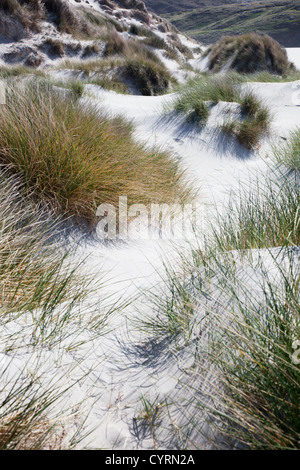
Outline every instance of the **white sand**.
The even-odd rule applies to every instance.
[[[286,48],[289,60],[294,63],[297,69],[300,70],[300,48]]]

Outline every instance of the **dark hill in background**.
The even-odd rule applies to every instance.
[[[149,7],[148,8],[159,14],[177,13],[181,11],[189,11],[201,7],[209,7],[214,5],[219,6],[223,4],[244,3],[250,3],[256,0],[183,0],[145,0],[145,4]]]
[[[225,35],[234,35],[252,32],[265,33],[270,35],[286,47],[300,47],[300,0],[267,0],[242,2],[241,0],[188,0],[184,1],[176,0],[145,0],[146,6],[165,17],[181,30],[204,44],[209,44],[215,42]]]

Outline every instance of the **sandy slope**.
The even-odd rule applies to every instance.
[[[224,104],[220,103],[215,109],[208,123],[207,129],[200,134],[180,120],[161,116],[162,105],[172,100],[174,96],[160,97],[121,96],[101,90],[97,87],[90,85],[87,90],[93,101],[117,114],[121,113],[134,121],[137,137],[145,141],[167,147],[178,155],[200,189],[200,202],[209,206],[216,202],[219,206],[224,202],[231,191],[238,187],[239,181],[247,181],[258,171],[266,169],[267,162],[264,158],[268,150],[267,141],[257,153],[251,154],[230,140],[226,141],[217,134],[216,125],[222,115]],[[95,435],[94,445],[109,447],[113,445],[113,441],[118,435],[118,446],[128,448],[153,447],[152,438],[139,441],[130,428],[132,417],[139,407],[139,400],[141,393],[152,398],[169,399],[174,392],[177,381],[181,374],[178,363],[170,358],[167,364],[155,364],[148,362],[137,354],[129,355],[128,351],[136,349],[139,335],[130,321],[145,312],[148,306],[140,298],[116,318],[117,334],[113,333],[104,338],[100,348],[105,351],[107,361],[101,373],[101,377],[105,376],[111,388],[94,407],[97,416],[102,415],[105,421]],[[116,288],[118,297],[123,293],[135,294],[149,286],[153,287],[159,280],[158,274],[162,267],[160,254],[174,260],[177,247],[165,240],[159,241],[144,240],[139,242],[134,242],[108,249],[102,245],[79,247],[83,255],[90,254],[88,269],[109,273],[110,278],[118,280],[118,284],[110,286],[112,293]],[[274,136],[286,136],[295,125],[300,125],[300,107],[291,104],[291,95],[294,91],[293,84],[255,84],[254,88],[268,101],[275,114],[274,129]],[[162,448],[169,447],[163,432],[160,440]],[[109,411],[104,412],[106,402],[113,404]]]
[[[76,260],[87,257],[84,268],[87,274],[93,273],[107,280],[105,290],[95,294],[94,300],[102,308],[104,294],[111,295],[113,300],[134,298],[133,302],[110,319],[111,330],[106,336],[93,338],[93,333],[86,330],[80,339],[93,339],[74,352],[66,352],[66,346],[72,339],[72,331],[59,348],[44,352],[50,381],[58,371],[64,371],[72,383],[80,373],[71,369],[76,363],[82,371],[90,371],[90,375],[73,390],[70,400],[84,399],[85,405],[93,408],[85,425],[98,427],[81,445],[100,448],[154,448],[151,433],[143,434],[136,419],[141,405],[141,394],[150,399],[171,400],[175,393],[179,394],[178,383],[183,369],[188,367],[184,356],[169,357],[166,350],[159,360],[155,350],[149,350],[149,344],[141,343],[142,335],[132,321],[151,309],[143,295],[148,287],[154,288],[160,281],[160,274],[164,273],[161,255],[175,262],[177,246],[184,246],[184,241],[178,241],[175,246],[167,240],[150,240],[130,241],[109,246],[102,242],[90,239],[80,240],[74,236],[70,243],[77,246]],[[206,129],[200,133],[177,117],[169,115],[162,116],[162,107],[174,99],[172,95],[160,97],[125,96],[105,91],[93,85],[87,85],[86,90],[88,95],[86,99],[114,114],[123,114],[136,124],[136,136],[141,140],[168,148],[178,156],[199,189],[199,202],[212,210],[215,202],[219,208],[226,202],[230,192],[237,188],[242,180],[246,182],[259,171],[265,171],[268,163],[269,141],[265,142],[257,152],[252,153],[242,148],[233,141],[218,135],[217,126],[222,118],[225,107],[224,103],[219,103],[212,112]],[[274,114],[273,137],[279,139],[286,136],[296,125],[300,125],[300,103],[293,101],[300,86],[300,82],[280,84],[251,84],[254,88],[269,104]],[[177,442],[170,440],[162,425],[158,445],[162,448],[176,448]],[[12,359],[15,369],[21,368],[27,356],[22,351]],[[183,413],[173,419],[178,425],[184,420]],[[198,446],[208,446],[204,441],[198,440]],[[17,325],[10,325],[11,333]]]

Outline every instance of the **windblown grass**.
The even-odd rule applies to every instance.
[[[286,143],[280,145],[273,148],[273,154],[277,163],[286,167],[290,169],[290,170],[294,170],[299,171],[300,169],[300,129],[298,128],[292,132],[289,138]]]
[[[27,36],[29,31],[40,32],[40,22],[44,17],[44,13],[38,0],[0,0],[0,9],[1,13],[0,22],[0,33],[4,34],[7,38],[19,39],[22,37]]]
[[[33,75],[41,77],[45,77],[45,73],[43,71],[35,69],[36,68],[29,67],[22,65],[14,65],[10,66],[1,66],[0,69],[0,77],[1,79],[5,79],[13,77],[20,77],[28,75]]]
[[[280,46],[280,44],[268,35],[261,35],[254,33],[237,36],[225,36],[211,48],[209,59],[209,69],[215,72],[220,71],[231,59],[230,68],[242,73],[252,73],[266,70],[272,73],[282,75],[288,72],[291,68],[285,49]]]
[[[181,434],[187,433],[193,436],[192,445],[197,447],[198,442],[203,442],[203,434],[216,448],[285,449],[298,449],[300,442],[299,402],[300,391],[299,384],[300,375],[296,343],[300,336],[299,282],[300,278],[299,261],[300,228],[299,213],[299,181],[294,175],[272,171],[267,175],[264,184],[260,181],[254,189],[235,196],[226,214],[212,220],[206,235],[200,234],[198,246],[191,247],[191,254],[181,253],[181,273],[170,265],[166,266],[167,274],[165,284],[166,296],[157,293],[153,296],[155,315],[143,320],[142,329],[158,338],[176,339],[176,352],[180,348],[186,361],[194,363],[192,367],[182,378],[184,393],[176,407],[186,410],[187,428],[181,429]]]
[[[230,102],[239,102],[241,93],[239,84],[237,80],[232,80],[228,75],[213,77],[209,75],[202,75],[201,77],[190,80],[184,87],[175,103],[175,109],[179,106],[184,110],[190,109],[196,101],[200,100],[216,104],[221,101]]]
[[[134,141],[132,135],[132,125],[121,118],[110,118],[91,106],[83,107],[77,102],[56,92],[46,83],[32,83],[24,89],[11,88],[8,92],[7,105],[0,110],[1,133],[0,138],[0,161],[8,167],[12,173],[22,173],[25,190],[38,200],[50,205],[56,212],[77,217],[94,223],[96,207],[102,203],[109,203],[117,206],[119,197],[126,195],[131,203],[140,202],[147,204],[151,202],[168,202],[176,200],[185,201],[191,197],[192,192],[177,161],[166,152],[148,148]]]
[[[183,112],[187,117],[187,121],[196,120],[192,118],[196,116],[203,126],[206,122],[210,112],[209,105],[214,105],[221,101],[228,102],[234,102],[240,104],[241,112],[239,118],[235,119],[230,118],[224,122],[221,128],[224,132],[236,137],[240,144],[245,146],[252,150],[257,146],[261,138],[268,130],[271,120],[271,115],[267,107],[250,91],[243,91],[241,87],[241,80],[238,75],[231,74],[213,77],[207,75],[191,80],[181,91],[178,97],[173,104],[174,109],[179,112]]]
[[[42,331],[43,316],[45,323],[53,321],[53,312],[58,305],[69,302],[73,304],[80,301],[84,296],[83,281],[77,276],[75,268],[68,268],[67,255],[53,240],[54,233],[59,234],[59,222],[49,210],[39,208],[22,193],[22,182],[14,177],[8,177],[8,170],[4,173],[2,169],[0,176],[0,210],[1,218],[0,257],[1,261],[0,276],[1,293],[0,298],[0,305],[1,311],[0,318],[2,323],[23,312],[31,312],[37,309],[42,309],[40,327]],[[60,324],[59,316],[56,316],[56,327]]]
[[[8,355],[2,354],[0,370],[1,383],[0,388],[0,450],[70,450],[76,446],[84,436],[88,435],[91,431],[90,427],[86,425],[86,418],[85,413],[89,413],[89,409],[80,399],[76,399],[73,390],[80,380],[85,380],[87,372],[76,371],[78,378],[71,380],[67,376],[75,372],[74,364],[69,366],[67,370],[56,366],[49,359],[49,354],[44,354],[42,349],[38,350],[35,346],[24,348],[19,343],[19,353],[10,351]],[[54,376],[49,373],[49,367],[56,367]],[[83,413],[82,418],[77,414],[76,409]],[[70,398],[73,403],[68,405]]]
[[[61,70],[67,69],[70,70],[82,71],[88,77],[92,73],[108,73],[120,66],[123,62],[121,58],[112,56],[114,57],[102,58],[93,58],[85,60],[77,60],[79,59],[73,60],[67,59],[63,60],[60,64],[55,67],[56,69]]]
[[[216,229],[212,228],[214,235],[214,240],[218,249],[222,251],[237,250],[246,250],[256,248],[267,248],[285,246],[298,246],[300,243],[300,223],[298,178],[291,176],[280,175],[275,179],[276,175],[273,175],[274,179],[263,183],[254,184],[252,188],[241,194],[241,199],[234,197],[230,204],[227,215],[218,217],[217,225],[215,224]]]
[[[42,391],[38,391],[38,384],[42,377],[38,375],[34,380],[32,376],[26,380],[21,380],[21,375],[16,375],[13,379],[9,380],[6,376],[8,371],[1,367],[1,385],[0,392],[1,396],[0,417],[0,450],[14,450],[61,449],[64,435],[64,429],[54,419],[49,417],[49,409],[52,403],[57,401],[62,392],[52,385],[51,389]]]
[[[195,383],[191,391],[197,401],[196,410],[206,414],[207,420],[214,428],[222,446],[232,447],[236,445],[252,449],[298,449],[300,441],[299,412],[299,364],[294,363],[292,356],[294,352],[293,343],[300,333],[299,312],[299,259],[297,251],[276,252],[267,250],[258,256],[258,261],[251,261],[248,267],[240,263],[238,256],[232,253],[225,256],[214,253],[204,261],[205,274],[210,286],[204,282],[201,287],[202,292],[211,292],[207,295],[208,301],[198,291],[198,313],[205,310],[209,318],[210,337],[202,351],[199,343],[199,355],[195,359],[195,367],[199,375],[199,390],[194,389]],[[210,380],[201,397],[197,400],[197,394],[201,388],[201,382],[209,371],[211,366],[214,370],[216,380]],[[208,364],[204,365],[200,355],[206,356]]]
[[[61,243],[61,223],[49,208],[36,206],[29,196],[24,195],[22,179],[9,175],[9,170],[2,167],[0,173],[0,215],[1,219],[0,240],[0,327],[1,331],[0,398],[0,450],[26,450],[71,448],[74,431],[70,431],[74,418],[74,409],[66,405],[69,392],[76,382],[66,382],[66,370],[60,369],[54,359],[51,365],[55,370],[55,377],[51,376],[46,366],[50,350],[58,352],[67,336],[70,347],[76,348],[81,331],[80,327],[82,303],[87,293],[91,292],[89,279],[79,275],[78,263],[71,264],[69,254]],[[101,312],[90,306],[89,311],[85,310],[87,325],[91,323],[91,327],[101,335]],[[71,340],[71,324],[76,326],[75,338]],[[80,376],[85,377],[86,370]]]
[[[164,94],[169,90],[171,83],[175,81],[164,66],[151,60],[144,60],[138,57],[134,57],[130,59],[127,59],[124,68],[124,74],[126,78],[132,81],[142,95],[151,96]]]
[[[115,32],[107,37],[105,49],[103,54],[107,57],[115,55],[119,55],[125,57],[129,59],[136,58],[140,58],[140,60],[151,60],[154,62],[160,62],[155,53],[148,47],[142,42],[135,40],[131,39],[127,40],[122,37],[119,33]]]

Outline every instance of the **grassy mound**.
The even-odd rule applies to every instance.
[[[132,81],[142,95],[149,96],[160,95],[167,92],[172,81],[172,78],[170,74],[164,66],[158,62],[156,63],[151,60],[145,60],[138,58],[133,58],[131,59],[127,59],[124,68],[124,76],[131,81]]]
[[[192,194],[177,161],[170,154],[154,149],[147,148],[142,144],[135,142],[132,136],[132,125],[121,118],[110,118],[96,109],[82,107],[70,94],[69,98],[64,97],[45,82],[31,82],[25,89],[19,89],[15,86],[8,90],[7,106],[0,109],[0,161],[13,172],[22,174],[25,186],[28,192],[34,192],[36,198],[49,204],[58,212],[93,221],[97,206],[103,203],[118,205],[119,196],[127,196],[130,203],[168,202],[178,200],[187,200]]]
[[[116,30],[121,31],[125,28],[114,18],[104,14],[87,10],[83,8],[76,8],[71,4],[63,0],[0,0],[0,33],[7,37],[17,39],[27,35],[29,31],[35,32],[40,31],[40,21],[48,17],[55,23],[59,31],[67,33],[79,39],[85,38],[98,37],[104,33],[108,33]]]
[[[222,131],[228,134],[235,136],[239,143],[252,150],[258,145],[261,137],[265,134],[269,127],[271,120],[271,116],[269,110],[257,97],[253,92],[243,91],[241,87],[242,78],[237,74],[229,73],[218,77],[204,76],[191,80],[181,92],[172,105],[176,111],[185,114],[188,122],[197,122],[202,128],[206,123],[210,113],[210,107],[221,101],[233,103],[234,102],[240,104],[240,114],[236,119],[228,118],[221,126]]]
[[[38,0],[27,1],[25,0],[20,1],[14,0],[0,0],[0,36],[4,36],[11,39],[19,39],[28,35],[28,31],[39,32],[40,30],[39,22],[44,16],[44,12]]]
[[[92,83],[122,92],[129,92],[130,84],[133,93],[137,92],[143,95],[149,96],[158,95],[168,92],[172,84],[177,83],[165,66],[151,49],[143,42],[132,39],[126,40],[116,31],[115,31],[105,38],[106,42],[104,50],[104,57],[93,58],[83,61],[66,60],[57,67],[62,68],[68,68],[81,71],[85,74],[84,81],[87,83]]]
[[[281,47],[279,43],[269,36],[252,33],[239,36],[225,36],[212,47],[209,58],[209,69],[215,72],[219,72],[225,64],[230,68],[242,73],[252,73],[262,71],[268,71],[277,74],[282,75],[286,73],[291,69],[291,65],[288,60],[286,51]]]

